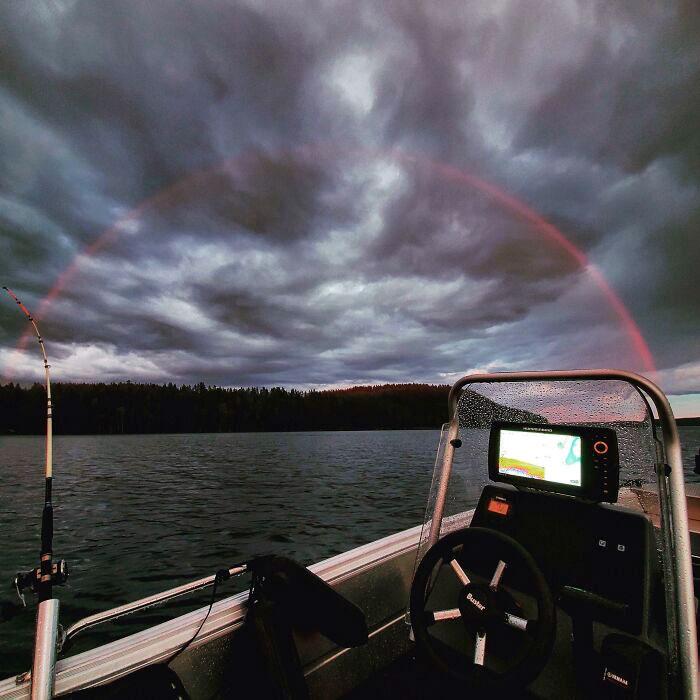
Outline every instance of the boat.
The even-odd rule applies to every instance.
[[[286,557],[256,557],[232,564],[205,578],[74,621],[59,619],[57,599],[40,602],[32,671],[0,681],[0,699],[45,698],[151,697],[204,699],[248,696],[283,698],[505,697],[512,698],[696,698],[698,694],[697,635],[693,567],[700,559],[700,492],[686,492],[677,427],[667,398],[655,384],[640,375],[618,369],[470,374],[455,382],[448,399],[449,421],[442,429],[422,523],[304,568]],[[95,626],[205,588],[215,591],[233,576],[249,577],[247,589],[145,630],[71,656],[69,647],[76,636]],[[61,566],[54,565],[56,582],[60,584]]]

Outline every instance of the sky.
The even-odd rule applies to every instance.
[[[40,0],[0,3],[0,284],[9,286],[37,316],[49,352],[53,381],[136,381],[320,388],[391,382],[449,383],[472,371],[613,367],[646,373],[669,394],[677,415],[700,415],[700,16],[672,2],[466,1],[299,2]],[[20,341],[28,326],[8,296],[0,305],[0,370],[4,381],[39,381],[43,370],[35,344]]]

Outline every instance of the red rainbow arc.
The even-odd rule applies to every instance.
[[[625,305],[597,267],[588,259],[587,255],[555,226],[523,202],[496,185],[449,164],[395,151],[343,150],[333,146],[307,146],[288,152],[292,155],[324,157],[331,155],[391,160],[403,164],[418,164],[429,168],[439,176],[466,186],[482,194],[509,213],[533,225],[535,229],[562,249],[589,277],[602,293],[619,319],[645,371],[649,373],[655,373],[655,366],[651,352],[639,328]],[[229,172],[242,156],[237,156],[183,178],[161,190],[130,211],[102,233],[96,240],[78,253],[71,263],[59,276],[41,303],[35,316],[39,321],[44,317],[51,304],[59,295],[79,269],[81,260],[98,253],[147,213],[185,196],[198,185],[205,183],[212,177]],[[22,352],[31,334],[31,328],[26,329],[15,348]]]

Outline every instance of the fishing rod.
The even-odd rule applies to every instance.
[[[2,287],[11,296],[31,323],[40,347],[44,366],[47,400],[45,454],[45,479],[44,502],[41,525],[40,567],[31,571],[18,573],[14,581],[16,590],[23,604],[26,605],[23,591],[28,587],[37,594],[38,604],[33,662],[31,676],[31,700],[40,700],[53,697],[54,673],[58,627],[59,601],[53,597],[53,584],[63,584],[67,577],[67,569],[64,561],[53,563],[53,509],[52,500],[53,458],[52,405],[49,364],[44,342],[35,319],[21,301],[6,285]]]

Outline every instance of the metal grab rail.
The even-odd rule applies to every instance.
[[[594,369],[588,370],[513,372],[466,375],[458,380],[451,388],[448,399],[451,438],[456,439],[459,433],[458,403],[462,389],[471,384],[540,381],[620,380],[630,384],[650,397],[658,412],[664,440],[664,448],[668,468],[668,504],[660,499],[662,535],[671,546],[672,560],[664,562],[666,571],[672,578],[675,595],[675,634],[677,635],[682,695],[688,700],[695,700],[698,696],[698,676],[697,635],[690,542],[680,441],[677,427],[668,399],[658,386],[641,375],[623,370]],[[440,486],[433,512],[443,514],[453,454],[446,449],[442,467]],[[439,536],[441,522],[440,518],[434,531]],[[662,474],[660,482],[666,477]]]
[[[59,653],[65,648],[69,641],[82,631],[97,625],[168,601],[180,596],[200,590],[214,584],[216,576],[211,575],[162,592],[86,617],[74,623],[61,634],[58,641],[58,649]],[[246,572],[248,567],[245,563],[228,569],[228,573],[232,577],[240,575]]]

